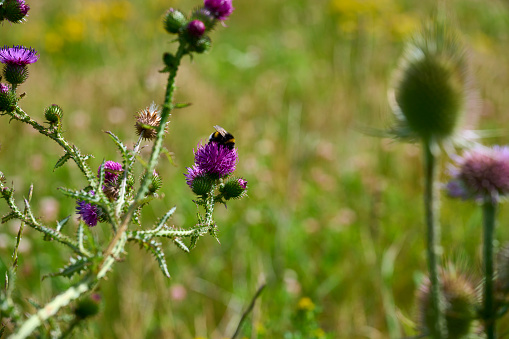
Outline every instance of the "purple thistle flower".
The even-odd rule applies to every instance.
[[[29,5],[26,4],[24,0],[14,0],[18,2],[20,13],[24,16],[26,16],[30,8]]]
[[[205,8],[209,10],[214,17],[219,20],[226,20],[233,11],[234,9],[232,5],[232,0],[204,0],[204,4]]]
[[[186,182],[191,189],[192,189],[194,180],[198,177],[201,177],[205,175],[205,171],[204,171],[200,169],[195,165],[191,166],[193,167],[187,167],[188,172],[184,174],[186,178]]]
[[[105,182],[111,182],[115,181],[123,170],[123,168],[121,164],[113,161],[106,161],[104,165],[105,173]],[[98,169],[98,178],[100,171],[100,166]]]
[[[491,198],[493,202],[498,201],[499,197],[509,194],[509,147],[495,146],[491,148],[477,147],[469,151],[465,152],[463,156],[456,159],[457,167],[451,170],[452,179],[447,185],[447,189],[450,196],[466,199],[470,198],[480,200]]]
[[[10,90],[9,86],[5,84],[1,83],[0,84],[0,94],[4,94],[9,92]]]
[[[231,150],[227,147],[223,145],[219,145],[215,142],[210,142],[204,145],[199,145],[195,153],[195,164],[198,169],[203,171],[208,174],[220,177],[226,176],[235,170],[238,157],[237,152],[235,148]]]
[[[202,36],[204,34],[205,30],[205,25],[202,21],[198,20],[192,20],[187,26],[187,30],[190,35],[196,38],[198,38]]]
[[[23,66],[34,63],[38,60],[39,56],[36,50],[32,48],[27,48],[23,46],[19,45],[11,47],[5,46],[0,49],[0,62],[5,64]]]
[[[88,203],[84,202],[86,201],[77,201],[77,205],[76,210],[82,219],[87,225],[91,227],[96,226],[99,218],[99,210],[98,206]],[[90,191],[89,194],[91,195],[95,195],[94,191]]]

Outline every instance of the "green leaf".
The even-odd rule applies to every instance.
[[[64,225],[67,223],[71,216],[70,215],[68,216],[62,220],[61,221],[57,221],[56,231],[59,232],[60,232]]]
[[[76,258],[71,258],[69,263],[63,268],[58,272],[49,274],[42,277],[43,280],[48,277],[63,276],[69,278],[71,278],[74,274],[78,274],[84,271],[91,263],[89,259],[87,258],[80,257]]]
[[[66,152],[57,162],[54,167],[53,171],[55,171],[55,170],[63,165],[67,162],[67,160],[71,159],[71,155],[70,154]]]
[[[179,248],[185,252],[189,253],[190,251],[188,247],[178,238],[173,239],[174,242],[177,246]]]
[[[174,105],[175,110],[176,109],[180,109],[185,108],[191,106],[191,103],[178,103]]]
[[[172,166],[177,167],[177,165],[174,160],[173,157],[174,153],[169,151],[169,150],[164,147],[163,147],[161,151],[161,152],[165,154],[168,159],[168,160]]]

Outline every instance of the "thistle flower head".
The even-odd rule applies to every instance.
[[[437,21],[425,27],[421,33],[415,37],[407,47],[394,80],[393,88],[390,92],[390,102],[396,117],[396,125],[394,129],[396,136],[423,140],[436,143],[440,143],[457,135],[463,122],[463,114],[466,110],[470,92],[466,63],[465,52],[457,37],[451,29],[441,22]]]
[[[135,115],[136,121],[135,126],[137,135],[142,135],[142,138],[146,140],[152,140],[156,138],[157,134],[157,128],[159,127],[161,119],[160,116],[159,107],[153,102],[149,107],[139,112]]]
[[[76,208],[77,212],[80,216],[80,217],[87,225],[91,227],[96,226],[99,219],[99,213],[100,215],[99,207],[96,205],[91,204],[84,201],[79,200],[78,202],[77,200],[77,206]],[[94,191],[90,191],[89,194],[94,195]]]
[[[509,147],[503,146],[495,146],[491,148],[479,146],[463,153],[463,156],[456,159],[456,167],[451,169],[452,180],[447,184],[448,193],[452,197],[457,197],[465,199],[470,199],[483,200],[488,198],[495,202],[509,193]]]
[[[172,8],[170,8],[166,13],[164,18],[163,20],[163,24],[165,29],[168,33],[175,34],[179,32],[186,24],[187,20],[184,14],[178,10],[176,10]]]
[[[246,195],[247,181],[241,178],[231,178],[220,188],[220,192],[221,192],[225,200],[236,199],[241,198]]]
[[[218,20],[225,20],[230,16],[234,9],[232,5],[232,0],[204,0],[204,7],[211,12],[212,15]]]
[[[11,47],[5,46],[0,49],[0,62],[5,64],[9,64],[23,66],[34,63],[38,60],[39,56],[36,50],[32,48],[27,48],[20,45]]]
[[[28,70],[27,65],[36,62],[39,57],[34,49],[21,46],[15,46],[11,47],[5,46],[0,49],[0,62],[5,64],[3,71],[6,80],[13,85],[17,85],[25,82],[28,77]]]
[[[113,161],[106,161],[104,164],[105,176],[104,180],[106,181],[104,182],[111,182],[115,181],[123,170],[123,168],[121,164]],[[98,169],[98,178],[100,171],[100,166]]]
[[[236,165],[238,158],[237,152],[235,148],[231,150],[226,146],[218,144],[215,142],[211,142],[204,145],[199,145],[195,153],[195,164],[198,169],[203,171],[207,174],[219,177],[224,177],[235,171]]]

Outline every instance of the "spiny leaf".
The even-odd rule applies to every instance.
[[[188,253],[190,252],[189,248],[178,238],[173,239],[174,243],[178,246],[177,247],[184,251]]]
[[[87,258],[80,257],[76,258],[71,258],[69,263],[63,268],[58,272],[49,274],[42,277],[43,280],[48,277],[63,276],[69,278],[71,278],[74,274],[83,272],[87,266],[91,264],[90,260]]]
[[[168,278],[171,278],[168,270],[164,253],[161,248],[159,243],[155,241],[150,239],[146,239],[139,237],[131,237],[130,238],[128,234],[128,241],[132,241],[139,242],[140,246],[151,252],[154,256],[158,262],[160,268],[163,274]]]
[[[70,215],[68,216],[62,220],[61,221],[57,221],[56,231],[59,232],[60,232],[63,226],[67,223],[71,216]]]
[[[16,214],[13,212],[10,213],[2,217],[1,222],[2,224],[8,222],[9,220],[16,219]]]
[[[63,194],[73,198],[77,200],[85,201],[87,203],[95,204],[99,204],[102,202],[101,201],[98,194],[92,195],[87,192],[68,189],[62,187],[58,189],[61,190]]]
[[[55,171],[55,170],[63,165],[67,162],[67,160],[71,159],[71,155],[70,154],[66,152],[57,162],[54,167],[53,171]]]
[[[175,212],[176,208],[176,206],[175,206],[169,210],[158,222],[156,230],[157,230],[163,227],[172,214]]]

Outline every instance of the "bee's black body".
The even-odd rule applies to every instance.
[[[232,151],[235,145],[235,139],[232,134],[231,134],[221,127],[217,125],[213,127],[217,130],[209,136],[209,145],[211,142],[215,142],[219,145],[222,145],[226,147]]]

